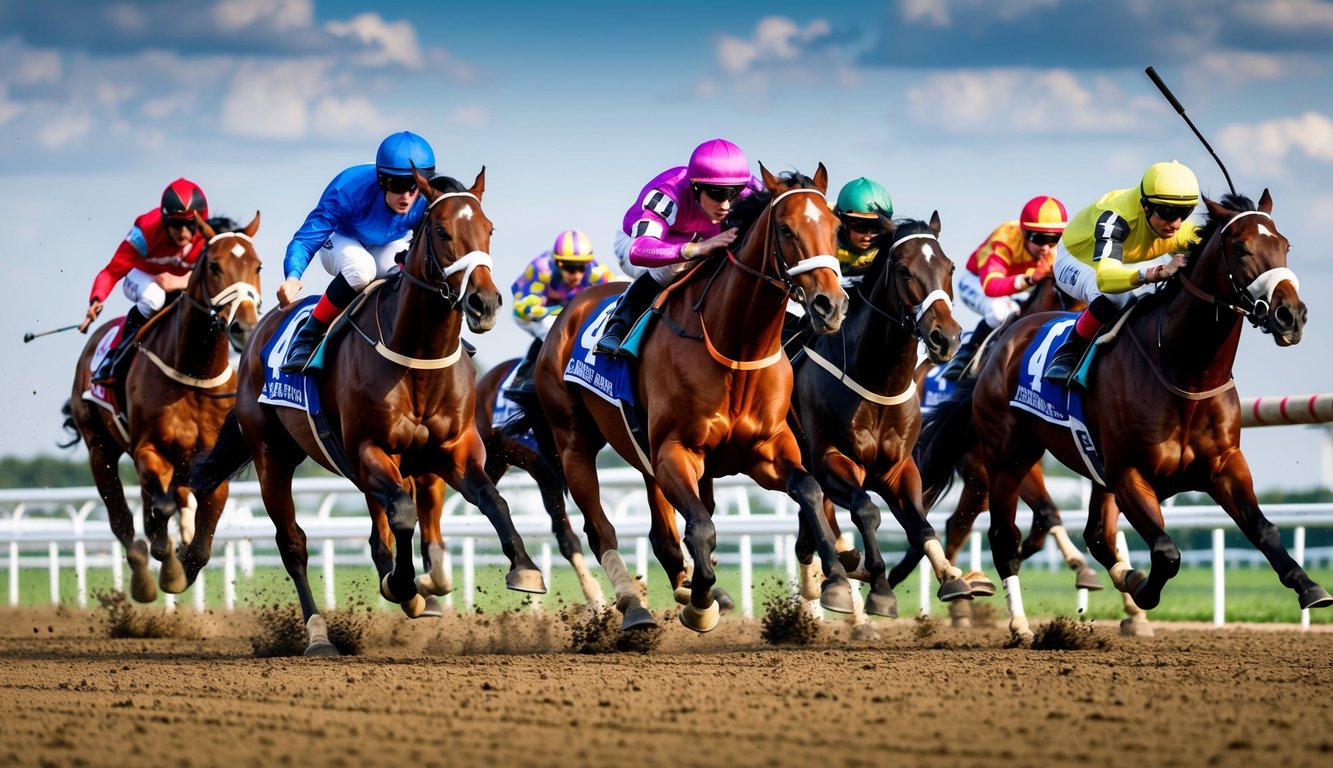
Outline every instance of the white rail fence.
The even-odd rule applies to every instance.
[[[124,553],[108,527],[104,506],[93,487],[50,490],[30,489],[0,490],[0,542],[7,551],[8,600],[18,605],[22,572],[46,569],[52,604],[60,603],[62,570],[74,568],[76,604],[87,605],[89,568],[111,568],[114,587],[123,588]],[[797,525],[795,504],[785,495],[760,490],[744,477],[716,481],[716,523],[721,562],[738,566],[741,583],[738,605],[743,615],[754,616],[754,572],[757,565],[784,569],[794,581],[797,566],[792,553]],[[370,527],[361,495],[345,479],[303,479],[295,482],[299,523],[307,534],[312,564],[323,572],[325,607],[337,604],[334,574],[336,565],[370,566],[368,539]],[[263,511],[256,482],[235,482],[214,539],[214,557],[190,591],[196,610],[206,608],[205,584],[221,570],[223,607],[235,607],[238,571],[251,576],[256,566],[281,566],[273,540],[273,526]],[[446,603],[458,598],[470,609],[476,600],[477,567],[506,562],[488,520],[456,493],[448,494],[442,528],[449,541],[446,566],[462,582]],[[660,570],[654,571],[650,557],[648,511],[639,476],[631,470],[604,470],[601,475],[604,506],[614,522],[628,558],[656,595],[665,589]],[[1215,625],[1225,623],[1225,570],[1228,564],[1268,565],[1252,548],[1226,550],[1223,533],[1236,527],[1216,506],[1176,506],[1165,513],[1171,531],[1213,530],[1211,550],[1184,552],[1186,565],[1212,564]],[[499,486],[512,511],[515,524],[550,585],[552,567],[566,564],[553,550],[554,537],[535,485],[523,472],[511,472]],[[1306,528],[1333,528],[1333,504],[1266,505],[1265,514],[1285,532],[1294,531],[1293,556],[1303,564],[1307,555],[1326,565],[1333,557],[1333,547],[1305,552]],[[1067,528],[1081,532],[1086,520],[1087,483],[1055,478],[1050,481]],[[982,568],[982,533],[989,524],[984,514],[977,522],[965,559],[971,568]],[[887,512],[880,538],[891,561],[905,539]],[[920,612],[929,613],[933,584],[924,559],[920,573]],[[1052,569],[1064,567],[1051,545],[1043,561]],[[131,500],[138,529],[142,525],[137,493]],[[1019,512],[1020,527],[1031,523],[1025,507]],[[570,522],[581,536],[582,517],[573,515]],[[952,499],[945,499],[939,509],[953,509]],[[1302,612],[1302,626],[1309,625],[1308,611]],[[1086,593],[1077,607],[1086,608]]]

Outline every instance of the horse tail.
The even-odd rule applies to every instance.
[[[969,378],[959,382],[950,398],[936,406],[923,421],[922,429],[913,452],[922,480],[924,501],[930,508],[951,489],[955,479],[955,468],[962,457],[978,443],[973,421],[972,396],[978,379]]]
[[[212,449],[197,456],[192,463],[189,486],[196,494],[208,493],[215,489],[230,478],[234,477],[247,467],[253,460],[250,450],[242,435],[234,409],[227,416],[220,429],[218,438]]]
[[[63,449],[72,447],[78,444],[81,439],[81,435],[78,430],[72,412],[72,400],[67,399],[63,405],[61,411],[64,417],[62,427],[70,436],[68,442],[62,442],[57,439],[57,446]]]

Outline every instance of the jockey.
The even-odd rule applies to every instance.
[[[278,288],[279,303],[285,306],[294,300],[303,286],[300,279],[317,253],[322,265],[334,278],[293,339],[281,370],[291,373],[302,371],[333,321],[371,281],[396,271],[426,210],[426,199],[420,195],[413,173],[414,168],[428,179],[434,175],[435,155],[426,139],[404,130],[384,138],[378,149],[375,164],[361,164],[345,169],[332,180],[288,246],[284,263],[285,280]]]
[[[1131,298],[1148,292],[1148,285],[1170,279],[1185,263],[1185,253],[1197,238],[1197,227],[1187,220],[1199,200],[1199,186],[1194,172],[1174,161],[1156,163],[1147,169],[1138,188],[1110,191],[1075,216],[1066,230],[1054,269],[1057,285],[1075,299],[1087,301],[1089,305],[1078,317],[1074,332],[1054,354],[1043,377],[1050,382],[1078,384],[1071,380],[1079,361],[1102,325],[1114,319]]]
[[[204,192],[194,182],[181,178],[170,183],[162,194],[160,206],[138,217],[108,264],[96,276],[90,295],[90,305],[79,331],[85,332],[102,311],[104,303],[117,282],[123,279],[123,292],[134,304],[125,317],[118,346],[108,353],[93,376],[93,382],[109,385],[122,378],[131,359],[132,340],[150,317],[164,307],[168,294],[185,289],[191,271],[205,245],[205,239],[198,229],[194,213],[207,220],[208,207]]]
[[[595,354],[615,356],[621,354],[621,345],[633,322],[648,309],[661,290],[689,269],[692,261],[727,249],[738,236],[734,228],[723,231],[720,225],[731,210],[733,201],[762,189],[761,183],[751,175],[746,157],[736,145],[723,139],[712,139],[701,144],[692,153],[688,165],[670,168],[649,181],[623,218],[622,229],[628,241],[626,253],[631,265],[648,268],[647,273],[636,277],[620,299],[616,309],[604,327],[594,350]]]
[[[979,347],[992,331],[1020,311],[1020,304],[1012,297],[1028,291],[1051,273],[1058,243],[1068,221],[1066,208],[1058,199],[1045,195],[1032,198],[1024,205],[1019,219],[1003,223],[972,253],[958,284],[960,298],[966,306],[981,315],[981,319],[967,341],[939,374],[943,379],[957,381],[975,355]]]
[[[855,279],[870,266],[879,250],[874,244],[876,238],[885,231],[887,222],[892,219],[893,205],[887,190],[877,182],[863,176],[844,185],[839,193],[834,210],[841,222],[837,238],[837,255],[843,276]]]
[[[512,286],[516,324],[535,338],[515,371],[512,385],[505,392],[512,398],[535,393],[532,374],[537,354],[557,316],[571,299],[586,288],[616,280],[616,274],[596,258],[590,240],[584,232],[571,229],[560,232],[549,250],[534,258]]]

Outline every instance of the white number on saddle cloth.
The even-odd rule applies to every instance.
[[[265,366],[270,369],[277,369],[283,364],[292,341],[304,318],[310,315],[315,305],[312,303],[307,306],[297,310],[283,328],[280,338],[274,343]]]
[[[1033,352],[1030,358],[1027,373],[1032,379],[1034,391],[1040,392],[1044,382],[1043,374],[1046,367],[1046,362],[1051,351],[1051,347],[1056,339],[1061,337],[1065,329],[1072,325],[1076,322],[1076,318],[1056,322],[1040,341],[1039,345]]]
[[[584,357],[584,362],[590,367],[594,365],[595,357],[593,351],[605,324],[616,307],[618,302],[612,301],[585,327],[581,341],[583,345],[588,351]]]

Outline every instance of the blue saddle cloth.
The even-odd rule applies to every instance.
[[[1099,452],[1090,435],[1085,419],[1083,397],[1078,391],[1042,379],[1051,354],[1065,341],[1073,330],[1077,316],[1071,312],[1046,322],[1033,338],[1024,354],[1019,373],[1017,388],[1010,404],[1014,407],[1035,415],[1050,423],[1070,427],[1090,477],[1097,483],[1105,485],[1103,464]]]
[[[928,369],[921,392],[921,410],[923,415],[928,414],[941,403],[949,399],[957,388],[957,382],[945,379],[940,375],[944,369],[944,365],[935,365]]]
[[[513,384],[518,368],[516,364],[500,384],[496,392],[492,415],[492,428],[496,430],[503,429],[513,422],[519,421],[525,413],[523,406],[505,396],[505,391]],[[517,441],[533,450],[539,450],[534,430],[530,427],[520,434],[511,434]]]
[[[294,311],[289,314],[261,351],[261,356],[265,369],[264,384],[258,399],[261,403],[294,408],[313,413],[320,411],[318,387],[314,385],[312,378],[304,373],[285,373],[278,368],[284,361],[291,343],[303,319],[310,314],[319,297],[311,296],[302,300]]]
[[[617,296],[609,296],[600,304],[579,329],[570,358],[563,374],[563,379],[584,387],[611,403],[635,405],[634,387],[628,359],[592,354],[603,327],[614,308]],[[626,340],[626,346],[642,337],[641,327],[646,324],[641,321]]]

